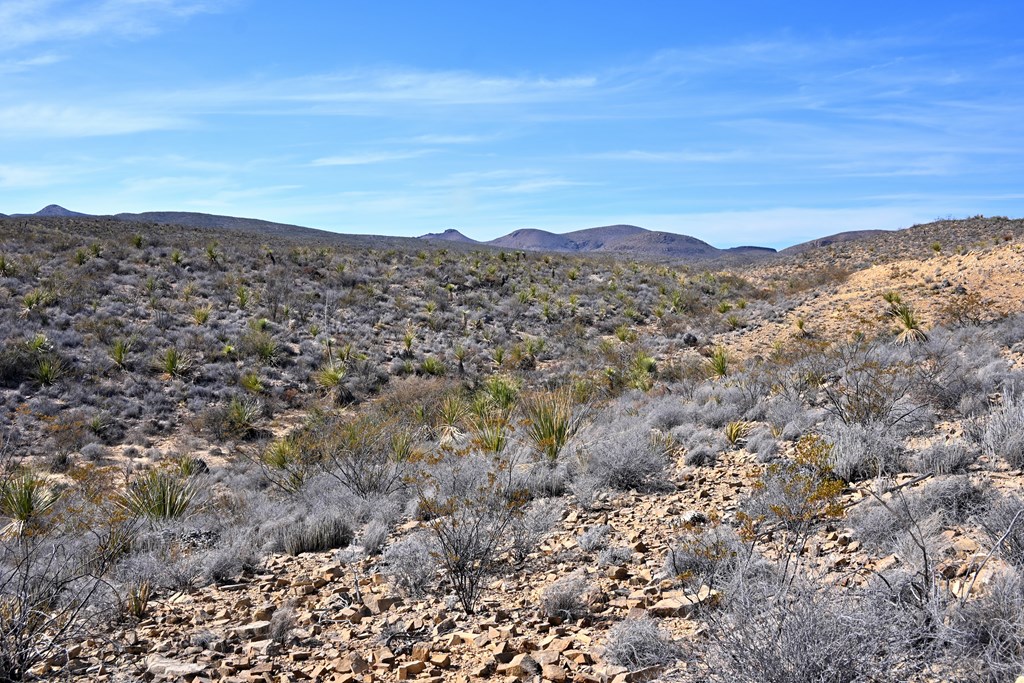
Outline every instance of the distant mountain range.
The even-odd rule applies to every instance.
[[[516,230],[504,236],[485,242],[474,240],[453,229],[427,234],[415,239],[461,245],[535,251],[631,255],[639,258],[691,260],[734,260],[751,261],[769,257],[777,253],[773,248],[748,246],[720,249],[691,236],[645,229],[637,226],[620,224],[579,230],[561,234],[533,228]],[[343,236],[338,233],[300,226],[255,219],[192,212],[158,211],[138,213],[121,213],[110,217],[121,221],[166,225],[175,225],[204,229],[225,229],[279,237],[301,237],[334,243],[342,239],[370,239],[397,240],[410,239],[366,236]],[[866,230],[840,233],[783,249],[781,254],[798,254],[813,248],[863,239],[888,231]],[[69,210],[52,203],[34,214],[13,214],[9,217],[43,216],[48,217],[88,217],[92,215]]]
[[[648,230],[637,226],[620,224],[592,228],[559,234],[537,229],[521,229],[487,242],[478,242],[467,237],[456,230],[450,229],[438,234],[423,235],[420,239],[437,240],[491,246],[510,249],[554,252],[627,254],[649,257],[692,259],[716,259],[731,255],[753,257],[764,256],[776,253],[774,249],[753,246],[720,249],[693,237],[672,233]]]

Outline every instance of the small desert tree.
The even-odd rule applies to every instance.
[[[441,566],[446,572],[459,603],[467,613],[474,613],[483,589],[484,579],[494,571],[511,537],[510,528],[527,501],[526,493],[515,486],[513,474],[514,457],[507,454],[507,450],[501,453],[446,450],[422,460],[422,467],[414,478],[420,509],[429,519],[429,525],[437,544],[436,554]]]

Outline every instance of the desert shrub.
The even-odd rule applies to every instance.
[[[918,536],[923,536],[924,527],[930,528],[963,523],[985,507],[988,495],[987,487],[973,482],[966,476],[959,475],[940,478],[930,482],[918,490],[907,493],[901,492],[884,499],[872,499],[855,508],[849,515],[849,523],[859,538],[869,547],[887,552],[892,550],[902,538],[906,542],[908,533],[913,527]]]
[[[383,520],[379,518],[372,518],[365,526],[359,538],[359,543],[362,547],[367,555],[376,555],[380,553],[386,543],[389,530],[387,523]]]
[[[896,438],[893,428],[880,423],[835,423],[827,429],[827,436],[832,445],[832,470],[837,477],[846,482],[854,482],[878,476],[886,476],[905,471],[905,457],[904,450]]]
[[[765,411],[765,417],[774,431],[780,435],[783,440],[794,441],[798,439],[814,427],[822,419],[822,410],[809,410],[799,396],[791,396],[779,395],[767,400]]]
[[[961,330],[950,332],[937,330],[931,340],[921,348],[918,364],[919,371],[915,375],[916,391],[940,410],[957,411],[964,415],[975,415],[984,409],[988,395],[997,390],[1007,377],[1008,365],[1000,355],[999,349],[986,338],[982,338],[973,330]]]
[[[560,619],[566,621],[574,621],[588,615],[589,609],[584,596],[590,588],[590,584],[582,573],[575,573],[559,579],[544,589],[541,595],[540,604],[540,613],[548,619]]]
[[[760,462],[765,463],[777,458],[779,445],[777,439],[772,435],[771,430],[765,427],[758,427],[751,430],[746,438],[746,442],[745,447],[747,451],[757,456]]]
[[[586,552],[592,552],[606,547],[608,542],[608,537],[612,531],[612,527],[608,525],[598,525],[592,527],[576,538],[581,548]]]
[[[285,644],[290,638],[296,624],[296,617],[294,608],[289,602],[281,607],[275,610],[271,617],[268,632],[269,639],[279,644]]]
[[[1004,459],[1010,466],[1019,469],[1024,467],[1024,402],[1011,392],[1004,390],[1000,407],[992,412],[985,426],[982,438],[983,449],[987,454]]]
[[[689,414],[678,397],[668,396],[650,407],[647,417],[647,423],[651,428],[666,432],[688,421]]]
[[[514,518],[511,527],[511,552],[514,559],[518,562],[524,561],[530,553],[534,551],[547,534],[561,519],[563,512],[563,507],[561,503],[548,499],[534,501],[528,505],[522,514]]]
[[[105,575],[110,566],[110,556],[89,551],[71,537],[60,533],[45,534],[37,533],[14,537],[4,534],[0,540],[0,676],[4,681],[18,681],[37,678],[29,673],[39,663],[50,660],[59,669],[64,665],[61,656],[69,646],[94,636],[106,624],[116,617],[117,596]],[[56,676],[59,672],[51,669],[50,674]]]
[[[202,568],[203,576],[207,582],[226,583],[235,579],[245,571],[253,569],[256,564],[256,553],[249,538],[245,536],[241,536],[224,546],[212,549],[202,557]]]
[[[610,629],[606,645],[606,657],[613,663],[631,670],[638,670],[656,666],[667,666],[677,660],[682,654],[680,647],[673,642],[670,635],[661,629],[652,618],[626,620],[616,624]]]
[[[686,454],[684,460],[685,464],[693,466],[710,466],[716,462],[719,454],[727,449],[728,445],[724,435],[721,431],[710,429],[701,429],[693,431],[678,428],[672,432],[673,438],[685,444]]]
[[[889,427],[914,423],[925,406],[923,402],[914,399],[913,390],[916,381],[917,365],[902,352],[868,341],[865,337],[858,337],[848,343],[835,348],[832,360],[838,381],[824,385],[822,389],[826,402],[826,409],[845,425],[877,423]]]
[[[604,566],[622,566],[628,563],[632,558],[633,552],[630,548],[623,546],[614,546],[606,548],[599,553],[598,558],[599,565]]]
[[[543,461],[530,463],[524,472],[517,472],[515,476],[518,487],[527,491],[532,498],[544,498],[562,496],[571,485],[578,473],[579,468],[576,462],[567,459],[563,459],[553,465]]]
[[[715,525],[690,529],[674,542],[667,553],[662,570],[662,574],[696,586],[704,585],[719,588],[732,582],[751,557],[752,551],[746,547],[731,528],[721,525]]]
[[[588,433],[586,440],[590,443],[584,454],[583,467],[585,474],[607,486],[617,490],[647,489],[661,482],[668,464],[665,442],[641,424],[624,424],[618,421],[605,428]]]
[[[506,451],[501,454],[486,454],[469,452],[450,452],[427,468],[421,469],[415,479],[418,506],[424,511],[435,540],[440,564],[444,567],[457,599],[466,613],[472,614],[482,593],[484,579],[496,569],[509,538],[509,528],[527,501],[527,493],[517,487],[513,473],[517,463],[509,459]]]
[[[1019,569],[1024,571],[1024,500],[1013,494],[1006,494],[995,500],[980,520],[982,528],[992,544],[1006,561]]]
[[[938,443],[913,454],[909,461],[913,470],[922,474],[944,475],[964,473],[968,467],[977,461],[977,454],[970,449],[962,440]]]
[[[993,577],[982,595],[966,602],[957,610],[953,627],[957,635],[961,652],[971,658],[965,665],[971,668],[972,680],[991,682],[1014,680],[1020,673],[1024,664],[1024,582],[1017,572],[1003,572]]]
[[[838,499],[844,487],[831,471],[831,445],[818,435],[807,435],[799,441],[793,458],[775,462],[767,466],[761,478],[754,483],[752,494],[741,502],[740,518],[745,534],[757,535],[762,527],[785,529],[796,534],[798,538],[820,520],[842,516],[842,510]]]
[[[354,539],[354,532],[348,515],[329,511],[324,511],[278,530],[280,542],[286,554],[295,556],[305,552],[323,552],[347,547]]]
[[[386,495],[400,488],[412,453],[412,435],[394,424],[370,413],[364,413],[352,419],[328,418],[320,424],[311,425],[310,430],[315,436],[319,458],[325,465],[325,471],[352,492],[362,497]]]
[[[888,669],[887,657],[895,661],[898,640],[893,626],[845,595],[803,586],[795,586],[783,594],[774,596],[752,591],[736,597],[725,612],[715,617],[709,629],[710,638],[707,650],[697,657],[706,680],[753,683],[851,683],[857,681],[897,681],[901,674]]]
[[[422,596],[431,584],[437,571],[436,546],[431,535],[426,532],[418,532],[395,542],[388,546],[383,555],[383,571],[403,594],[415,597]]]

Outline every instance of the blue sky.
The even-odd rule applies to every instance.
[[[1024,214],[1024,5],[1011,2],[643,2],[531,2],[183,0],[0,0],[0,213],[32,212],[51,202],[89,213],[181,209],[262,218],[346,232],[415,235],[452,227],[483,240],[526,226],[562,232],[618,222],[690,234],[720,246],[758,244],[778,247],[841,230],[902,227],[947,216]]]

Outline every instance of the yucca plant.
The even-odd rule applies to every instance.
[[[313,379],[316,385],[322,389],[330,391],[338,387],[342,382],[345,376],[346,372],[345,366],[339,363],[328,363],[313,374]]]
[[[260,393],[265,389],[258,373],[254,372],[246,372],[240,377],[239,384],[247,391],[254,393]]]
[[[42,356],[37,358],[33,376],[38,383],[43,386],[50,386],[57,382],[65,373],[67,368],[61,359],[51,356]]]
[[[439,359],[433,356],[428,356],[421,361],[419,368],[421,374],[433,376],[443,376],[447,370],[443,362]]]
[[[155,367],[169,378],[180,377],[184,375],[191,369],[192,365],[191,359],[187,354],[178,351],[176,347],[169,347],[163,353],[159,354],[155,362]]]
[[[27,472],[19,476],[3,481],[0,485],[0,513],[11,520],[0,532],[4,536],[21,536],[40,529],[45,517],[52,509],[60,497],[46,482],[43,478],[31,472]]]
[[[518,400],[520,388],[519,382],[511,377],[503,375],[492,375],[483,383],[482,390],[495,407],[501,411],[507,413],[511,412]]]
[[[723,378],[728,376],[730,363],[727,351],[722,347],[718,347],[712,353],[707,362],[707,366],[708,374],[713,378]]]
[[[897,344],[902,345],[913,343],[920,343],[927,341],[928,337],[922,328],[921,324],[912,308],[905,304],[899,304],[894,310],[894,316],[899,326],[899,332],[895,340]]]
[[[263,452],[260,458],[260,462],[269,479],[276,485],[288,493],[293,493],[299,491],[312,473],[314,464],[309,458],[305,457],[298,441],[292,437],[286,437],[272,442]]]
[[[472,438],[474,444],[483,451],[493,453],[501,453],[509,443],[510,437],[510,423],[503,415],[483,415],[475,417],[471,420]]]
[[[13,262],[7,259],[7,257],[2,253],[0,253],[0,277],[13,277],[17,271]]]
[[[182,477],[172,472],[164,470],[151,470],[145,475],[132,481],[118,500],[119,505],[128,513],[136,517],[142,517],[154,522],[181,518],[187,514],[198,494],[198,489],[194,479]]]
[[[126,371],[128,364],[128,357],[133,345],[133,339],[118,338],[111,346],[108,350],[108,355],[116,367]]]
[[[225,431],[230,435],[239,438],[248,438],[254,435],[257,430],[256,425],[263,413],[263,405],[256,397],[244,398],[234,396],[228,403],[225,415]]]
[[[460,395],[453,393],[448,393],[442,400],[438,412],[438,429],[441,440],[447,442],[457,439],[462,435],[462,424],[469,414],[469,407]]]
[[[657,366],[655,358],[644,352],[640,351],[631,360],[627,382],[630,387],[643,391],[648,391],[653,387]]]
[[[750,432],[752,426],[748,423],[743,421],[732,421],[727,424],[724,431],[726,440],[731,446],[735,447],[742,444]]]
[[[178,473],[183,477],[190,478],[208,471],[208,468],[203,461],[191,455],[186,454],[175,459],[174,463]]]
[[[563,389],[532,394],[522,403],[525,417],[525,433],[535,449],[549,464],[554,465],[562,449],[575,434],[581,425],[583,414],[575,405],[571,391]]]
[[[205,325],[209,320],[212,310],[212,306],[208,304],[206,305],[197,307],[193,310],[192,315],[193,320],[196,325],[199,326]]]
[[[145,618],[150,600],[152,595],[152,588],[148,581],[143,580],[138,582],[134,582],[129,585],[124,605],[126,613],[137,620],[141,620]]]

